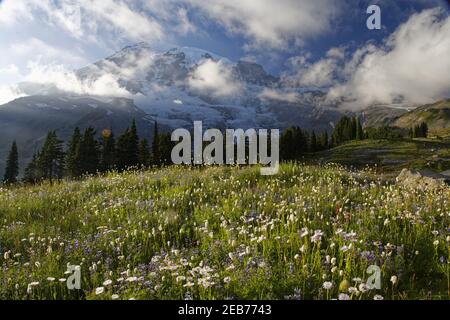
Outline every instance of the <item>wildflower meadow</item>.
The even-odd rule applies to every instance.
[[[0,299],[302,299],[376,300],[403,299],[450,299],[450,186],[432,190],[408,188],[369,169],[350,171],[338,165],[318,166],[288,163],[281,166],[277,176],[261,176],[258,167],[173,167],[121,173],[114,172],[77,181],[46,182],[30,186],[13,186],[0,189]],[[379,267],[380,289],[367,285],[369,266]],[[68,266],[78,266],[80,288],[69,289],[67,283],[72,274]]]

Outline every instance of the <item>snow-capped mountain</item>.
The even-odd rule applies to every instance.
[[[326,105],[323,92],[299,88],[285,87],[279,79],[267,73],[261,65],[247,61],[233,62],[226,58],[201,49],[186,47],[155,49],[144,42],[125,48],[111,56],[75,71],[60,81],[49,83],[22,83],[18,85],[27,96],[10,102],[0,107],[0,159],[4,159],[11,142],[17,137],[20,148],[27,150],[22,159],[26,163],[34,150],[39,147],[46,132],[54,129],[65,141],[75,126],[92,126],[99,132],[112,126],[118,134],[129,125],[132,118],[136,119],[143,134],[151,140],[151,124],[156,120],[164,131],[182,127],[190,129],[195,121],[203,121],[204,127],[219,128],[281,128],[298,125],[306,129],[331,129],[331,124],[341,116],[340,110],[333,106]]]
[[[228,127],[239,128],[259,127],[282,128],[292,125],[299,125],[306,128],[329,128],[329,122],[334,121],[340,112],[324,104],[321,91],[306,91],[301,88],[287,88],[275,77],[267,73],[261,65],[247,61],[232,62],[228,59],[201,49],[186,47],[178,47],[157,52],[148,44],[140,43],[126,48],[109,57],[77,71],[77,75],[82,81],[94,82],[107,75],[113,75],[121,87],[128,92],[138,107],[145,111],[151,118],[168,127],[191,127],[194,120],[202,120],[206,126],[222,128]]]

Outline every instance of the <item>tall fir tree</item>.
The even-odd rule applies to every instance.
[[[98,144],[95,138],[95,131],[91,126],[85,130],[77,151],[76,160],[80,169],[80,174],[92,174],[96,173],[99,169],[99,155]]]
[[[101,139],[101,163],[100,167],[102,171],[109,171],[115,169],[116,163],[116,144],[114,134],[111,130],[103,130]]]
[[[329,141],[328,132],[325,130],[322,135],[320,141],[321,149],[324,150],[328,149],[329,145]]]
[[[143,167],[147,167],[149,165],[150,161],[150,157],[151,155],[149,145],[147,139],[142,139],[139,144],[138,155],[138,161],[139,165]]]
[[[422,122],[420,126],[420,130],[421,134],[422,137],[427,138],[428,136],[428,125],[424,122]]]
[[[171,151],[173,147],[174,146],[172,141],[171,140],[171,134],[169,133],[163,133],[159,135],[158,139],[159,143],[158,149],[159,155],[159,165],[169,165],[171,162]]]
[[[356,119],[356,132],[355,139],[358,140],[363,140],[364,138],[364,132],[359,117],[355,117]]]
[[[129,128],[128,128],[118,137],[116,145],[116,161],[117,169],[120,171],[126,170],[129,165],[128,154],[129,137],[130,133]]]
[[[154,127],[153,138],[152,142],[151,155],[151,165],[159,166],[161,163],[160,145],[159,139],[160,141],[160,139],[158,127],[158,123],[156,122],[155,121]]]
[[[317,140],[317,138],[315,132],[313,131],[311,135],[310,142],[310,152],[314,152],[318,151]]]
[[[24,173],[23,181],[27,183],[35,183],[42,178],[42,175],[39,168],[39,164],[38,161],[40,156],[39,153],[34,153],[32,159],[25,168]]]
[[[344,116],[339,120],[334,129],[332,135],[332,145],[337,146],[347,141],[353,140],[356,138],[357,126],[357,122],[356,118],[351,118]]]
[[[280,137],[280,158],[287,161],[294,160],[298,160],[308,151],[309,147],[309,141],[308,134],[299,127],[290,127],[283,132]]]
[[[356,139],[355,138],[357,134],[357,117],[352,117],[351,120],[351,131],[350,140]]]
[[[137,128],[135,120],[133,118],[132,124],[130,129],[129,140],[128,153],[129,151],[129,166],[137,166],[139,162],[138,159],[139,141],[139,137],[137,132]]]
[[[76,127],[69,142],[66,155],[66,169],[68,177],[78,177],[81,173],[80,163],[77,158],[77,153],[79,149],[79,146],[81,142],[81,137],[80,128]]]
[[[39,155],[38,162],[38,166],[39,170],[42,174],[42,179],[47,179],[51,181],[54,179],[60,179],[63,177],[64,165],[64,154],[63,150],[62,141],[58,139],[55,131],[50,131],[47,136],[41,151]]]
[[[9,184],[16,183],[19,172],[18,153],[18,151],[16,142],[15,140],[12,144],[6,163],[6,167],[4,176],[3,181],[5,184]]]
[[[138,160],[139,138],[137,132],[136,124],[134,120],[133,120],[131,128],[127,128],[119,137],[117,141],[117,149],[116,147],[117,155],[117,164],[118,170],[122,171],[127,169],[138,165]]]

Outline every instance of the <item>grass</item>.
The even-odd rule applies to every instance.
[[[339,297],[354,299],[450,299],[449,245],[450,237],[450,188],[433,191],[412,190],[388,182],[370,170],[351,172],[337,165],[313,166],[284,163],[279,174],[271,177],[260,176],[258,167],[234,168],[230,167],[188,168],[176,167],[94,177],[78,181],[0,189],[0,299],[252,299],[335,299]],[[67,290],[67,264],[81,266],[81,290]],[[369,276],[366,271],[371,264],[381,267],[381,290],[370,290],[363,284]]]
[[[314,159],[318,158],[323,162],[337,163],[350,166],[363,167],[367,165],[376,165],[384,171],[389,172],[396,172],[404,168],[422,169],[427,168],[437,171],[444,171],[450,169],[450,140],[424,139],[416,139],[412,140],[372,140],[352,141],[332,149],[314,155]]]

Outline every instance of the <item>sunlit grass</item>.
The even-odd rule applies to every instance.
[[[411,190],[385,181],[370,171],[350,172],[338,166],[330,165],[322,167],[285,164],[277,176],[262,177],[257,167],[236,168],[214,167],[197,169],[178,167],[122,174],[114,173],[81,181],[26,186],[0,190],[0,246],[2,271],[0,275],[0,299],[6,299],[226,299],[336,299],[343,293],[352,299],[418,299],[449,299],[450,188],[434,191]],[[65,283],[67,264],[81,265],[81,290],[68,291]],[[377,265],[381,268],[382,286],[380,290],[367,290],[363,284],[367,277],[366,270],[369,265]]]

